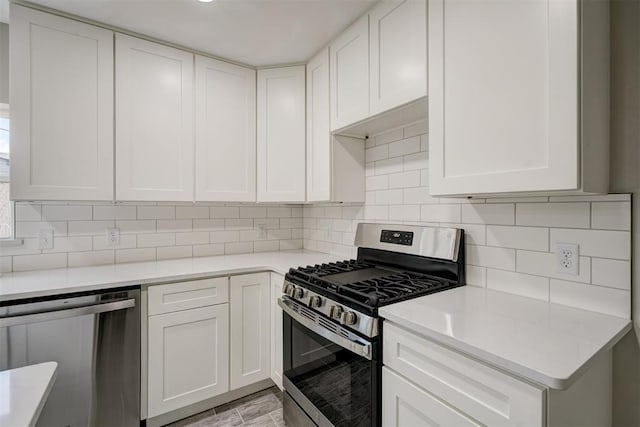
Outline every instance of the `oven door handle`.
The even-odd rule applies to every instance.
[[[278,304],[283,310],[283,311],[297,322],[326,339],[358,355],[364,357],[368,360],[372,360],[371,343],[358,339],[350,339],[337,334],[327,329],[295,311],[288,302],[279,297]]]

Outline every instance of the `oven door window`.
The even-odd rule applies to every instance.
[[[303,395],[333,424],[338,427],[372,426],[372,377],[375,367],[375,363],[351,352],[306,328],[285,314],[284,318],[285,330],[285,358],[284,374]]]

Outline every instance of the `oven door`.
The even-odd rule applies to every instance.
[[[287,399],[291,398],[296,403],[285,405],[285,419],[295,420],[300,425],[300,408],[313,424],[321,426],[362,426],[370,427],[379,425],[380,399],[380,371],[377,339],[368,340],[339,328],[334,322],[284,296],[278,301],[283,310],[283,359],[284,364],[283,381]]]

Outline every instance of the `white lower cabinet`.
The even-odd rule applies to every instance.
[[[458,411],[389,369],[383,366],[382,380],[383,384],[382,426],[391,426],[477,426],[481,426]]]
[[[154,417],[218,395],[229,390],[229,326],[228,303],[151,316],[148,323],[148,417]]]
[[[283,387],[282,377],[283,375],[283,310],[279,307],[277,302],[282,294],[282,289],[284,277],[278,274],[271,273],[271,295],[270,299],[271,311],[271,364],[271,379],[282,391]]]
[[[253,274],[230,277],[230,319],[231,323],[230,352],[231,356],[230,365],[230,389],[235,389],[269,378],[271,369],[270,360],[270,277],[268,272]]]

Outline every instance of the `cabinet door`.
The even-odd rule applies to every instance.
[[[307,100],[307,201],[327,201],[331,199],[331,139],[329,109],[329,48],[323,50],[308,63],[306,68]]]
[[[230,280],[231,328],[230,347],[231,351],[230,382],[231,389],[236,389],[270,377],[270,286],[269,273],[259,273],[250,275],[232,276]]]
[[[258,202],[301,202],[305,200],[305,66],[258,70],[257,97],[257,144]]]
[[[11,109],[11,198],[16,199],[45,200],[113,200],[113,32],[89,25],[11,4],[11,21],[10,101]]]
[[[277,302],[281,296],[284,277],[275,273],[271,273],[271,360],[271,378],[280,389],[283,389],[282,377],[283,369],[283,311],[279,306]]]
[[[382,426],[387,427],[426,426],[480,426],[481,424],[475,422],[458,411],[387,368],[383,367],[382,384]]]
[[[160,201],[193,201],[194,153],[193,85],[193,54],[183,51],[117,33],[116,38],[116,196],[117,200]]]
[[[370,104],[369,114],[374,115],[417,99],[426,96],[427,70],[427,37],[426,8],[427,0],[383,0],[369,13],[370,35]]]
[[[365,15],[330,44],[330,87],[331,109],[331,129],[336,130],[364,119],[369,115],[369,30],[368,15]]]
[[[196,56],[196,148],[195,199],[199,201],[256,201],[256,71],[209,58]]]
[[[428,12],[430,185],[431,194],[438,195],[567,190],[577,189],[579,185],[578,94],[579,83],[578,66],[578,1],[533,0],[524,2],[477,0],[431,0]]]
[[[148,323],[148,416],[153,417],[224,393],[229,390],[229,321],[228,304],[212,306],[159,315],[150,317]]]

